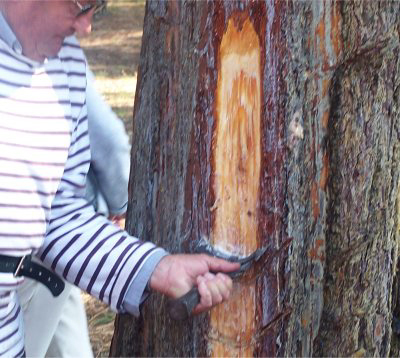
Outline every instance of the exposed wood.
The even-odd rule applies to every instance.
[[[230,252],[240,255],[248,255],[257,249],[258,216],[261,156],[260,122],[261,118],[261,68],[259,39],[248,17],[241,25],[241,29],[237,29],[231,17],[219,48],[219,61],[217,90],[216,125],[213,152],[213,172],[215,200],[212,208],[214,217],[211,237],[214,245]],[[251,339],[256,327],[256,291],[255,282],[239,292],[234,299],[212,311],[210,327],[214,341],[211,355],[216,356],[253,356]]]

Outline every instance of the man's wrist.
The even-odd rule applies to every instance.
[[[147,285],[150,291],[156,291],[162,293],[166,293],[164,289],[165,278],[167,277],[166,272],[166,267],[169,267],[167,266],[165,261],[167,260],[168,262],[168,257],[169,255],[162,257],[161,259],[157,264],[154,269],[148,281]]]
[[[159,248],[154,252],[153,252],[146,262],[145,267],[142,267],[139,273],[135,278],[129,285],[127,292],[123,300],[123,306],[124,310],[136,316],[140,315],[139,314],[139,307],[142,302],[148,297],[150,292],[146,290],[148,286],[151,292],[153,290],[150,285],[150,278],[160,260],[162,260],[164,256],[169,255],[166,251],[160,248]]]

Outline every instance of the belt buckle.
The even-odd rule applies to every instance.
[[[23,256],[22,256],[20,260],[14,273],[13,274],[14,277],[17,277],[23,266],[23,265],[25,258],[29,255],[25,255]]]

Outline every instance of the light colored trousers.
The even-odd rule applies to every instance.
[[[25,334],[25,349],[27,357],[89,357],[93,357],[93,355],[90,343],[85,310],[81,295],[81,291],[77,288],[68,283],[60,296],[54,298],[48,289],[42,284],[30,279],[25,278],[25,282],[18,291],[21,305],[24,314]]]

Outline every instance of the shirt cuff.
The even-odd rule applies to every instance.
[[[161,259],[170,254],[163,249],[159,248],[149,257],[148,257],[145,263],[136,277],[132,280],[126,293],[122,303],[123,309],[137,317],[140,315],[139,307],[149,295],[148,290],[145,290],[148,282],[155,268]]]

